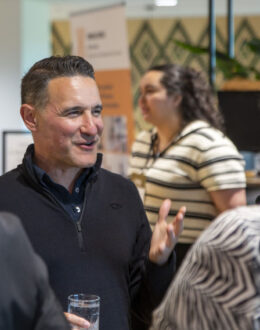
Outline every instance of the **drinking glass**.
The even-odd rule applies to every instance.
[[[87,294],[83,294],[81,293],[79,294],[73,294],[68,297],[68,312],[79,316],[85,319],[90,322],[91,326],[87,329],[92,330],[99,330],[99,324],[100,302],[100,297],[96,295]],[[79,327],[78,327],[78,329],[84,329]]]

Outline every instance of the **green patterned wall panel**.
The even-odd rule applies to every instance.
[[[196,45],[207,47],[208,43],[208,19],[204,17],[202,18],[162,19],[152,19],[144,20],[140,19],[132,20],[128,20],[129,47],[131,62],[132,86],[135,117],[137,131],[149,127],[143,120],[138,105],[138,87],[140,79],[143,74],[150,66],[163,63],[172,62],[187,66],[191,66],[199,70],[204,71],[207,77],[208,65],[208,55],[198,56],[190,53],[176,46],[173,41],[175,39],[185,42],[189,42]],[[260,38],[260,16],[253,16],[251,17],[235,17],[235,54],[236,58],[246,65],[251,65],[260,69],[260,57],[253,54],[244,46],[245,41],[255,37]],[[53,54],[63,55],[71,52],[71,43],[69,31],[69,21],[60,23],[59,21],[53,23],[52,30],[52,40]],[[216,20],[217,24],[216,29],[216,48],[224,52],[227,48],[226,18],[219,16]],[[223,80],[221,73],[217,71],[216,79],[218,87],[222,84]]]

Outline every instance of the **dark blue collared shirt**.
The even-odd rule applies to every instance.
[[[78,221],[80,218],[82,212],[85,192],[85,189],[89,175],[91,172],[91,168],[87,169],[84,169],[82,173],[76,181],[75,185],[71,194],[64,186],[63,186],[54,182],[45,171],[38,167],[37,165],[33,164],[34,171],[37,178],[42,186],[51,193],[56,200],[64,209],[70,216],[74,221]]]

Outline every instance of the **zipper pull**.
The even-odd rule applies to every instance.
[[[76,222],[76,224],[78,232],[82,233],[80,232],[82,232],[81,223],[80,222]]]
[[[85,252],[85,247],[83,237],[82,231],[81,222],[76,222],[76,224],[78,235],[77,235],[78,237],[80,250],[83,252]]]

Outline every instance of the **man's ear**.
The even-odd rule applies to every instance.
[[[36,111],[34,107],[28,104],[22,104],[20,109],[20,113],[25,125],[31,132],[36,131],[37,127],[37,124]]]

